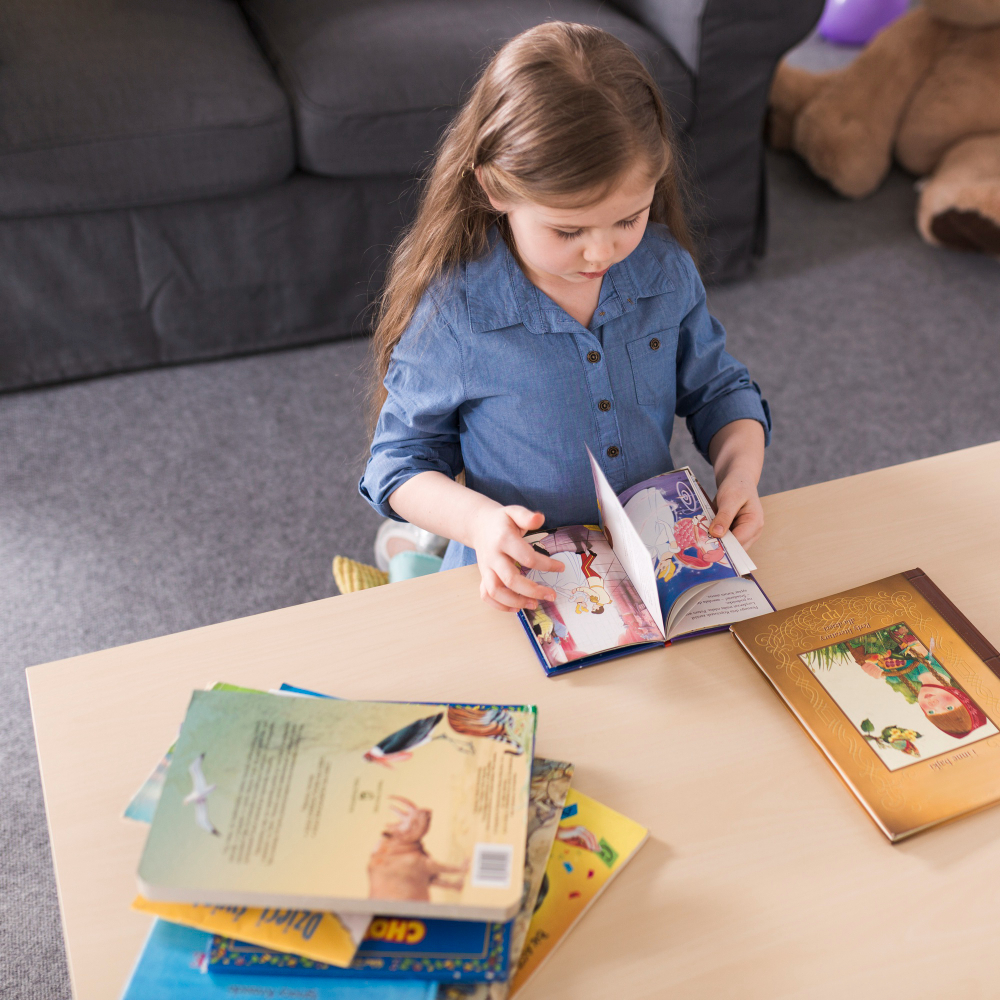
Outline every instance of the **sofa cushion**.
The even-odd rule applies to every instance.
[[[18,216],[132,206],[240,192],[281,180],[294,166],[291,117],[286,98],[251,33],[239,5],[230,0],[5,0],[0,5],[0,216]]]
[[[296,121],[299,164],[307,170],[331,176],[384,175],[413,172],[425,163],[435,143],[490,56],[506,39],[545,20],[556,19],[593,24],[611,32],[631,46],[647,63],[681,127],[690,117],[693,83],[690,72],[669,46],[629,17],[597,0],[295,0],[241,0],[288,89]]]

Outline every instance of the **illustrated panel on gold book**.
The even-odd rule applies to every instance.
[[[997,735],[998,729],[943,662],[932,635],[925,647],[907,621],[900,622],[800,654],[802,660],[881,761],[891,772]]]

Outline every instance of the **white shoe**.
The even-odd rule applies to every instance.
[[[374,554],[377,567],[384,572],[388,572],[391,558],[402,551],[415,551],[442,557],[448,544],[448,540],[407,522],[402,522],[386,519],[378,530],[374,545]]]

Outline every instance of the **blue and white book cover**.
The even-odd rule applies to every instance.
[[[215,976],[208,972],[212,934],[157,919],[152,929],[121,1000],[235,1000],[252,996],[258,1000],[369,1000],[433,1000],[437,993],[437,983],[425,980],[379,980],[356,978],[338,980],[303,976],[290,976],[277,983],[274,978],[252,972]]]

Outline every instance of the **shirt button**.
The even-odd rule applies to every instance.
[[[606,399],[601,399],[598,406],[601,411],[606,412],[610,411],[612,405],[610,401]]]
[[[650,340],[649,345],[652,350],[658,350],[660,347],[660,340],[654,337]]]
[[[620,453],[620,449],[616,446],[612,445],[613,446],[608,447],[606,453],[609,458],[614,458],[618,457]]]
[[[590,351],[587,355],[587,360],[592,363],[596,363],[600,362],[601,358],[601,354],[597,351]]]

